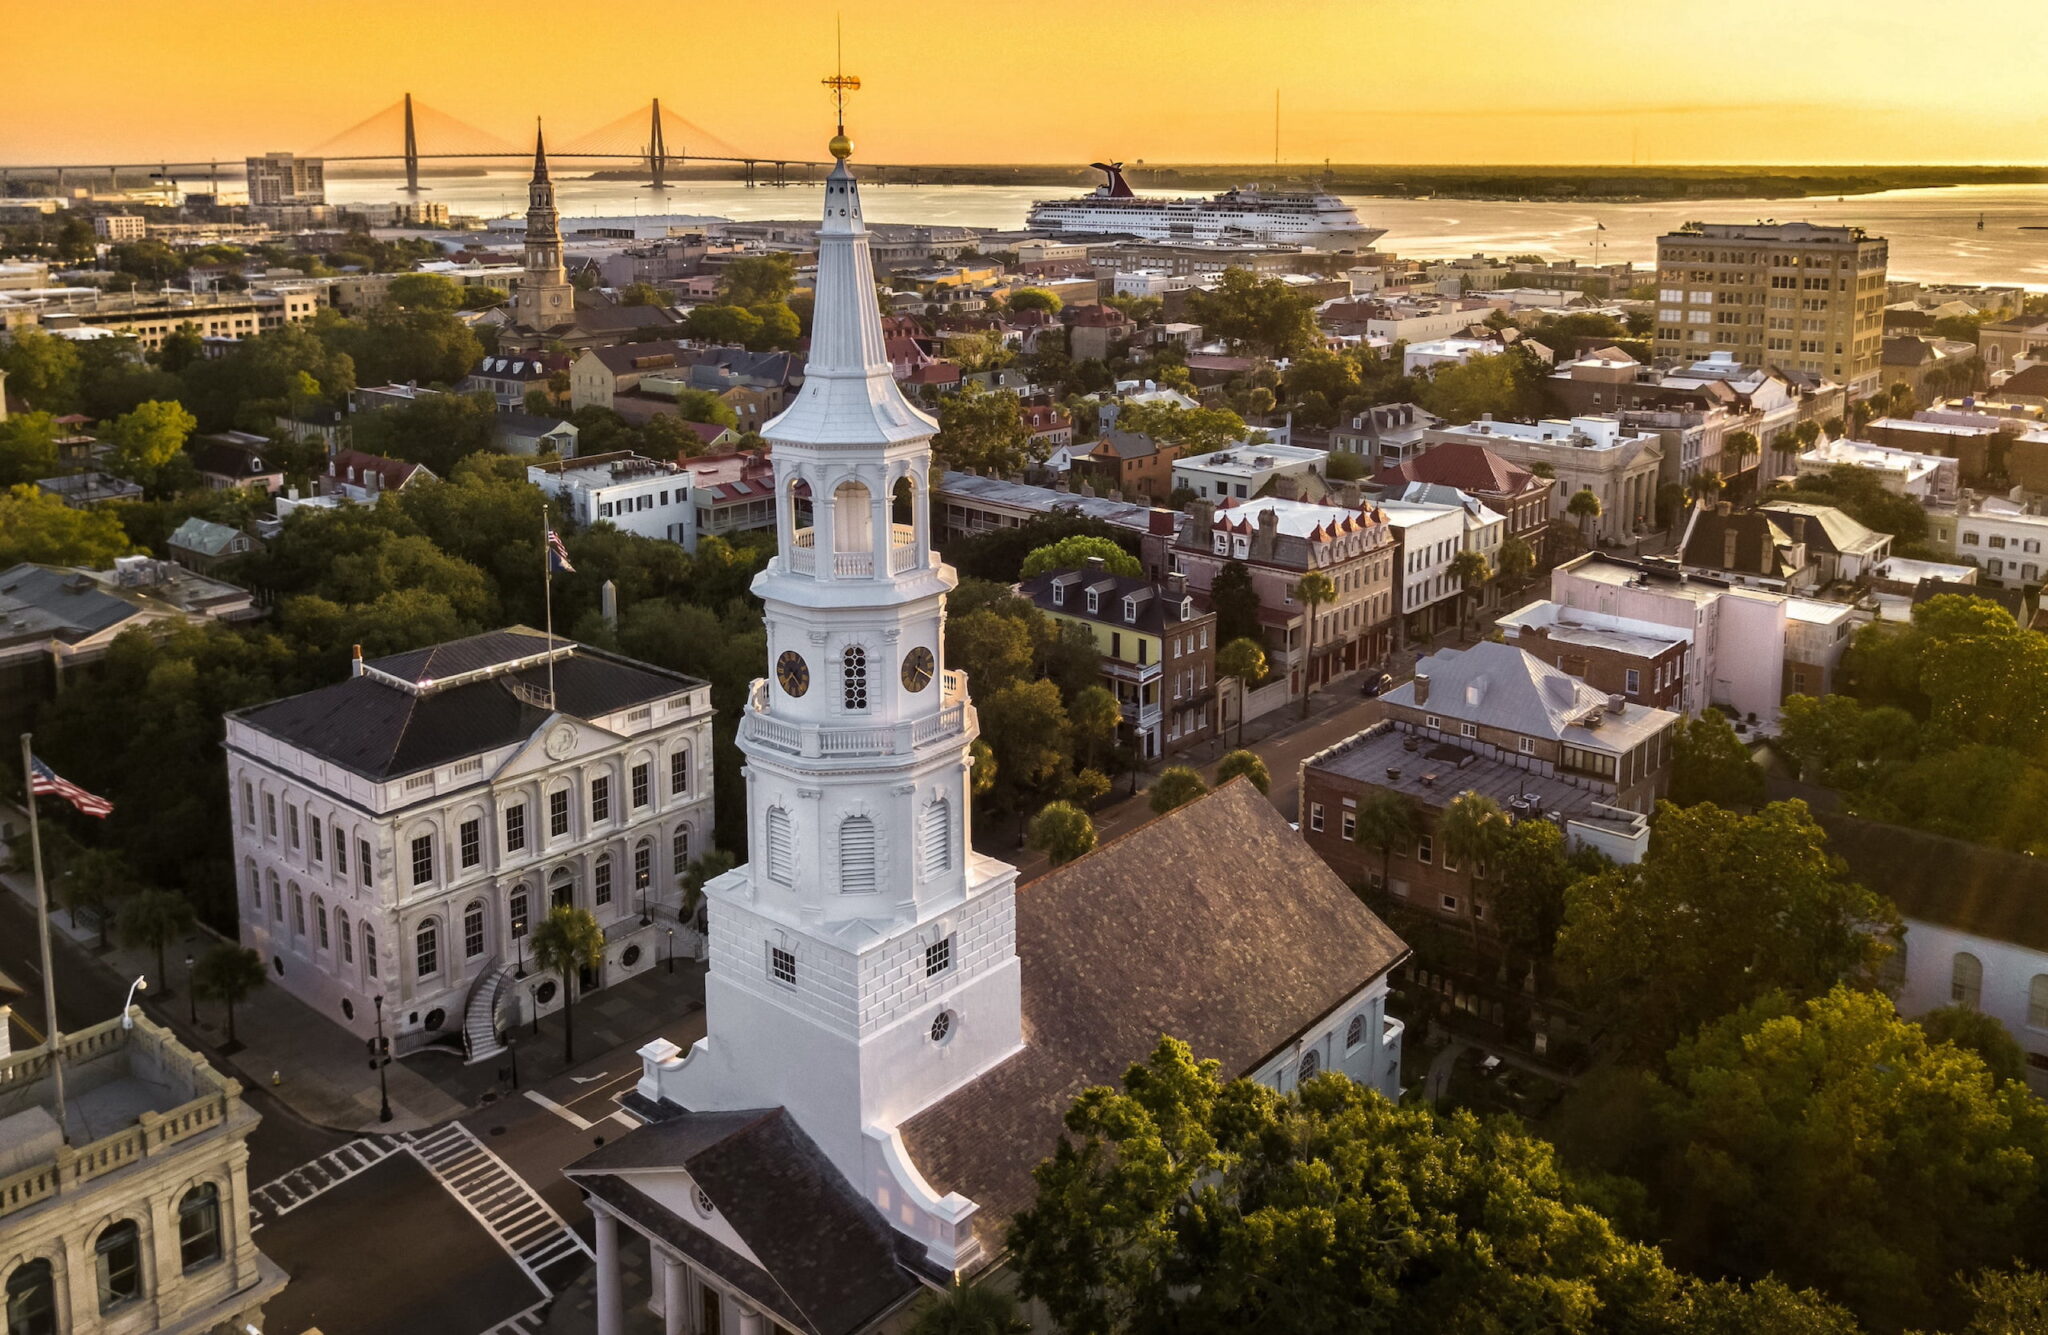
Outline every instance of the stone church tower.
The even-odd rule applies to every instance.
[[[682,1063],[668,1056],[658,1094],[696,1112],[783,1107],[861,1193],[951,1266],[974,1253],[970,1201],[929,1191],[900,1143],[899,1124],[1021,1050],[1020,973],[1015,947],[1015,869],[970,848],[971,745],[979,729],[964,675],[943,667],[944,604],[958,577],[932,550],[928,510],[933,421],[908,403],[890,374],[859,196],[842,134],[824,193],[813,337],[804,385],[789,409],[764,427],[774,459],[780,551],[752,586],[765,602],[770,677],[755,682],[737,736],[746,764],[750,863],[710,883],[707,1034]]]
[[[550,177],[542,132],[537,124],[534,172],[529,188],[529,207],[524,246],[524,276],[514,302],[515,323],[538,332],[574,322],[574,290],[566,278],[554,185]]]

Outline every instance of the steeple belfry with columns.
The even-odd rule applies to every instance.
[[[958,578],[933,552],[928,509],[935,422],[907,401],[890,373],[859,194],[842,128],[824,191],[812,343],[801,392],[763,431],[773,448],[779,552],[752,586],[765,604],[769,675],[754,682],[737,731],[746,766],[750,862],[708,884],[707,1034],[680,1063],[670,1056],[654,1092],[696,1112],[782,1106],[850,1181],[948,1266],[975,1254],[971,1201],[929,1189],[896,1136],[899,1124],[1021,1050],[1020,973],[1015,950],[1015,869],[970,848],[971,748],[979,728],[964,675],[944,667],[945,603]]]
[[[545,330],[574,321],[574,290],[566,276],[554,183],[550,176],[542,130],[537,121],[534,173],[529,185],[529,206],[524,246],[524,277],[513,304],[517,324],[536,330]]]

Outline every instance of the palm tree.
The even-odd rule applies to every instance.
[[[1503,809],[1490,797],[1467,790],[1451,800],[1436,823],[1446,862],[1454,859],[1468,867],[1468,893],[1475,950],[1479,944],[1476,882],[1480,866],[1497,852],[1509,826]]]
[[[1733,461],[1728,471],[1730,477],[1743,472],[1747,460],[1758,455],[1760,451],[1760,442],[1752,432],[1738,431],[1726,436],[1723,445],[1723,453]]]
[[[228,1043],[237,1044],[234,1019],[234,1007],[267,981],[263,960],[255,950],[243,948],[230,942],[224,942],[211,948],[194,966],[192,984],[196,997],[223,1002],[226,1009]]]
[[[957,1284],[926,1306],[910,1327],[907,1335],[1025,1335],[1032,1330],[1030,1322],[1022,1317],[1015,1295],[988,1283],[971,1286]]]
[[[1218,675],[1232,678],[1236,683],[1239,703],[1237,722],[1237,740],[1241,744],[1244,702],[1248,680],[1264,678],[1268,669],[1267,659],[1262,645],[1256,640],[1249,637],[1239,637],[1221,646],[1216,653],[1215,669]]]
[[[1477,594],[1489,580],[1493,578],[1494,572],[1484,553],[1469,548],[1456,553],[1448,567],[1448,574],[1457,580],[1466,599],[1466,611],[1476,610]]]
[[[1535,552],[1527,542],[1518,536],[1510,536],[1504,540],[1498,554],[1499,573],[1520,589],[1536,565]]]
[[[543,971],[556,973],[562,981],[564,1008],[564,1065],[573,1065],[573,1026],[572,1001],[576,974],[582,969],[595,968],[601,961],[605,944],[604,932],[590,911],[567,905],[556,905],[533,930],[529,946],[537,968]]]
[[[1390,894],[1391,858],[1394,848],[1412,846],[1422,829],[1415,805],[1405,795],[1389,790],[1379,790],[1363,800],[1356,812],[1355,835],[1358,841],[1378,848],[1382,856],[1382,886]]]
[[[118,932],[125,945],[154,949],[157,964],[156,989],[159,997],[168,995],[165,953],[168,944],[194,928],[195,914],[189,901],[175,891],[150,887],[139,892],[124,902],[116,915]]]
[[[1589,549],[1594,545],[1594,538],[1590,530],[1590,521],[1598,519],[1603,512],[1603,506],[1597,495],[1589,488],[1582,488],[1571,496],[1566,507],[1567,514],[1579,521],[1582,536]]]
[[[1301,718],[1306,719],[1308,715],[1310,692],[1312,688],[1317,609],[1322,605],[1335,599],[1337,590],[1329,576],[1319,571],[1312,570],[1302,576],[1293,586],[1292,593],[1306,608],[1306,621]]]
[[[713,848],[689,863],[677,877],[679,896],[678,921],[694,928],[703,900],[705,885],[733,868],[737,862],[731,854]]]

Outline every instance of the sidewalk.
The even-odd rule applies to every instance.
[[[126,983],[140,975],[150,981],[138,1000],[150,1016],[172,1028],[181,1040],[248,1085],[261,1085],[308,1122],[339,1131],[385,1134],[430,1129],[462,1115],[495,1091],[509,1089],[510,1054],[470,1066],[452,1052],[428,1051],[393,1060],[384,1071],[393,1120],[381,1122],[379,1080],[364,1043],[280,987],[265,985],[235,1009],[236,1050],[228,1054],[225,1008],[192,998],[183,961],[218,944],[220,937],[202,926],[165,949],[169,980],[158,979],[155,952],[114,945],[102,952],[97,928],[74,921],[68,910],[53,906],[51,924],[58,971],[99,967]],[[576,1001],[574,1008],[579,1064],[629,1044],[636,1049],[657,1032],[685,1045],[702,1033],[703,965],[679,959],[672,974],[659,967]],[[562,1022],[558,1011],[516,1035],[520,1084],[537,1084],[562,1072]],[[0,883],[33,909],[34,887],[27,875],[0,874]]]

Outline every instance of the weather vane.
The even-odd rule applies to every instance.
[[[845,95],[861,88],[859,77],[846,75],[843,71],[843,33],[835,22],[836,70],[834,75],[820,81],[832,91],[835,100],[837,129],[831,147],[834,156],[843,159],[850,155],[852,145],[845,135],[844,118]]]

